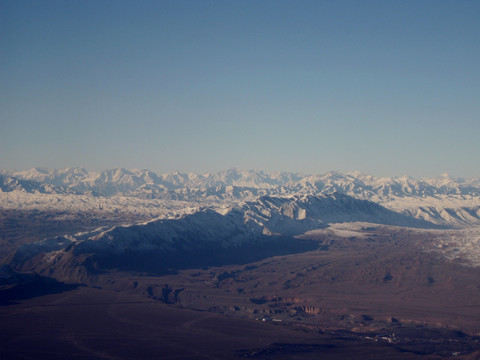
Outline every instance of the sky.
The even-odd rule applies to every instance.
[[[359,171],[378,176],[401,176],[406,174],[419,178],[439,175],[446,172],[456,177],[480,177],[480,2],[459,0],[403,1],[283,0],[109,1],[100,0],[38,1],[1,0],[0,8],[0,169],[24,170],[34,167],[60,168],[81,166],[93,171],[119,167],[149,169],[159,173],[176,171],[201,173],[231,168],[312,173]]]

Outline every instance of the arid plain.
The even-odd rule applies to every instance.
[[[301,237],[316,244],[317,250],[265,258],[259,261],[237,265],[180,270],[161,276],[143,273],[113,271],[90,277],[87,284],[79,284],[72,289],[54,288],[50,294],[35,293],[33,285],[26,284],[10,305],[0,307],[2,339],[0,346],[2,358],[35,359],[41,357],[87,359],[97,358],[124,359],[224,359],[231,358],[286,359],[362,359],[437,359],[441,358],[480,359],[480,295],[479,270],[449,260],[426,245],[435,242],[437,232],[369,224],[344,224],[341,228],[313,231]]]

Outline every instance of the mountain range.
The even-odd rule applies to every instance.
[[[287,198],[302,195],[316,196],[337,193],[344,194],[356,199],[372,201],[394,211],[422,220],[445,226],[462,227],[480,224],[480,179],[451,178],[447,173],[435,178],[415,179],[408,176],[389,178],[382,178],[355,172],[348,173],[330,172],[318,175],[304,175],[297,173],[267,173],[260,171],[245,171],[233,169],[214,173],[198,174],[183,174],[178,172],[160,175],[148,170],[136,170],[112,169],[101,172],[89,172],[82,168],[55,170],[36,168],[27,171],[0,171],[0,194],[16,194],[16,198],[3,201],[13,206],[44,202],[47,197],[41,195],[61,196],[52,201],[54,207],[61,206],[56,203],[70,203],[69,208],[80,209],[90,202],[91,206],[101,207],[105,204],[116,211],[125,211],[131,204],[135,204],[134,209],[127,210],[140,212],[144,208],[153,217],[151,209],[153,204],[157,216],[163,216],[164,203],[154,203],[145,200],[173,201],[180,213],[189,206],[199,208],[207,204],[233,204],[252,201],[265,196]]]
[[[203,266],[233,262],[247,262],[257,258],[309,249],[313,246],[311,241],[304,242],[297,237],[312,230],[327,228],[330,224],[347,223],[365,223],[427,229],[463,228],[480,225],[480,179],[454,179],[446,175],[435,178],[416,180],[410,177],[380,178],[355,172],[344,174],[332,172],[321,175],[304,175],[293,173],[267,173],[255,171],[230,170],[199,175],[174,173],[159,176],[148,170],[114,169],[96,173],[80,168],[53,170],[35,168],[26,172],[3,171],[0,176],[0,193],[3,204],[11,209],[20,209],[27,203],[36,213],[45,214],[44,219],[70,217],[88,220],[115,215],[116,221],[108,227],[76,233],[58,233],[54,236],[23,244],[17,248],[10,262],[18,269],[39,271],[44,275],[56,274],[56,278],[65,278],[64,268],[70,271],[102,271],[110,268],[160,272],[184,266]],[[147,215],[142,215],[141,208],[156,210]],[[76,273],[75,278],[83,278],[85,274]],[[53,217],[52,210],[61,209]],[[136,217],[125,216],[134,213]]]
[[[480,178],[453,178],[446,174],[437,177],[417,180],[408,176],[382,178],[355,172],[348,173],[330,172],[319,175],[305,175],[285,172],[267,173],[260,171],[232,169],[213,173],[198,174],[177,172],[158,175],[149,170],[140,170],[112,169],[99,172],[90,172],[82,168],[68,168],[60,170],[52,169],[34,168],[27,171],[0,171],[0,189],[5,192],[16,190],[28,192],[52,193],[91,194],[99,196],[123,195],[144,198],[174,198],[178,200],[198,200],[208,198],[224,199],[229,197],[240,198],[246,195],[272,195],[313,194],[340,192],[359,198],[383,200],[394,197],[420,197],[446,195],[480,196]]]

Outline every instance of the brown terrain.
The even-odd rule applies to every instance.
[[[267,258],[248,264],[176,270],[167,275],[112,271],[90,277],[81,285],[70,286],[47,283],[41,286],[2,286],[0,296],[4,297],[0,311],[0,359],[249,359],[480,359],[480,269],[444,259],[440,254],[429,251],[435,233],[404,228],[372,225],[351,236],[340,236],[324,231],[310,232],[301,237],[318,243],[318,250]]]

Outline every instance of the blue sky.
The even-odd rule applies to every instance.
[[[95,170],[117,167],[150,169],[160,173],[175,171],[207,172],[231,168],[318,173],[334,170],[346,172],[356,170],[379,176],[435,176],[447,172],[455,176],[480,177],[480,1],[268,1],[88,1],[0,1],[0,168],[21,170],[37,166],[56,168],[80,166]]]

